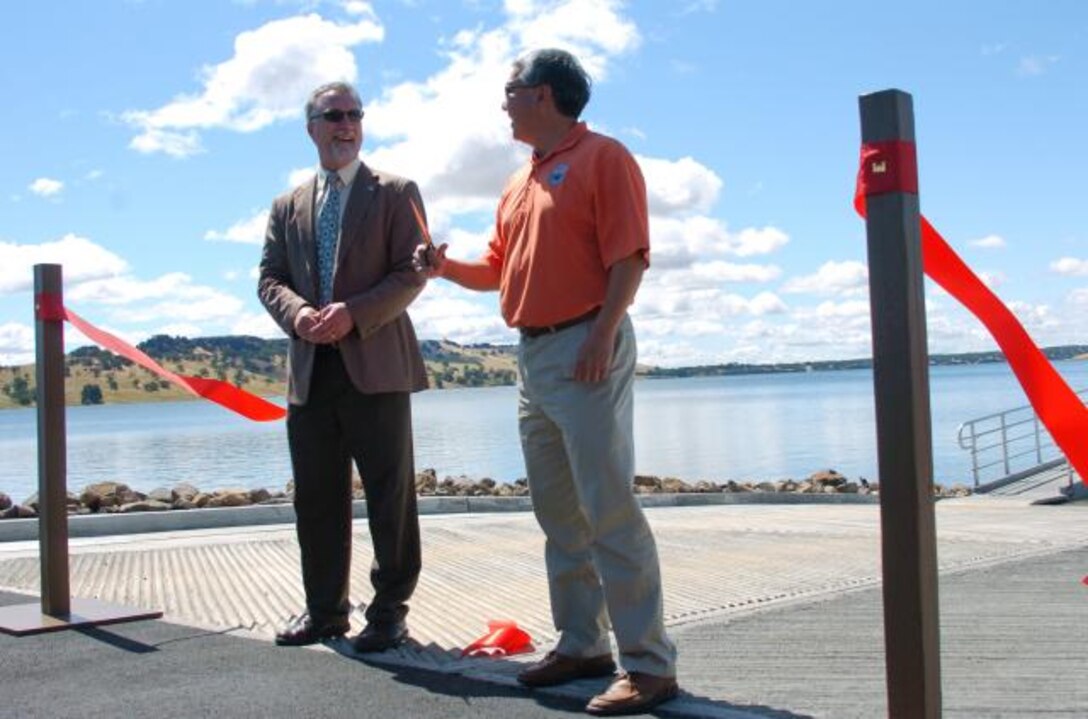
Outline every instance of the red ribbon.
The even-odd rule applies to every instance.
[[[1088,417],[1088,408],[1054,368],[1010,310],[968,267],[923,215],[920,219],[924,272],[973,313],[989,331],[1005,356],[1037,415],[1084,483],[1088,484]],[[879,182],[873,184],[871,168],[867,169],[866,163],[880,157],[900,158],[914,158],[914,144],[904,142],[864,143],[861,154],[861,162],[854,202],[855,208],[862,217],[866,216],[865,196],[894,191],[917,192],[917,176],[914,170],[913,190],[903,189],[910,185],[909,178],[890,190]]]
[[[66,318],[65,310],[59,296],[55,294],[45,293],[39,293],[35,295],[35,316],[37,320],[52,321],[64,321]]]
[[[488,620],[488,632],[464,648],[461,653],[461,657],[498,657],[507,656],[534,651],[530,635],[512,620]]]
[[[224,381],[176,374],[164,368],[143,352],[111,334],[92,325],[64,306],[59,296],[54,294],[41,293],[35,296],[35,306],[38,319],[69,322],[87,337],[103,347],[126,358],[188,391],[195,396],[203,397],[254,421],[272,421],[282,419],[287,415],[285,409]]]
[[[858,181],[859,186],[858,191],[865,195],[874,195],[895,192],[918,193],[918,180],[916,154],[916,149],[913,143],[891,141],[868,143],[862,146],[861,165]]]

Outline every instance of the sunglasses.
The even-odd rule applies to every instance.
[[[320,118],[330,123],[338,123],[344,120],[346,116],[350,121],[357,122],[361,120],[364,114],[361,109],[354,109],[346,111],[338,109],[330,109],[322,112],[311,115],[308,119],[312,121]]]
[[[507,97],[512,97],[517,90],[539,87],[541,83],[532,84],[519,81],[508,82],[504,87],[504,92]]]

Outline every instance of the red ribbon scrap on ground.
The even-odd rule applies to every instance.
[[[488,632],[464,648],[460,654],[464,657],[501,657],[534,651],[530,635],[524,630],[519,627],[515,621],[506,619],[488,620]]]
[[[38,294],[35,298],[36,315],[38,319],[69,322],[87,337],[103,347],[128,359],[190,392],[194,395],[205,398],[254,421],[273,421],[283,419],[286,415],[286,409],[224,381],[176,374],[164,368],[143,352],[111,334],[92,325],[64,306],[58,295]]]
[[[993,336],[1025,392],[1034,410],[1083,482],[1088,485],[1088,422],[1088,408],[1055,369],[1010,310],[969,268],[925,217],[920,217],[924,272],[974,314]],[[917,193],[917,168],[914,142],[893,141],[862,144],[861,161],[854,201],[855,209],[864,218],[866,214],[866,197],[893,192]]]

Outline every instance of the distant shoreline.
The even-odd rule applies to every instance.
[[[262,397],[277,399],[286,396],[285,359],[286,340],[265,340],[249,337],[231,337],[196,339],[157,337],[140,344],[140,348],[181,375],[217,376]],[[76,349],[66,357],[66,406],[123,405],[200,399],[120,357],[94,347]],[[451,341],[422,341],[431,390],[516,385],[516,347],[512,345],[459,345]],[[732,363],[671,368],[641,365],[637,369],[638,379],[662,379],[808,373],[872,369],[872,358],[758,364]],[[34,365],[0,368],[0,410],[34,407]],[[1008,364],[1001,352],[982,352],[930,355],[930,367]],[[1052,361],[1088,361],[1088,345],[1066,345],[1042,349],[1044,355]]]

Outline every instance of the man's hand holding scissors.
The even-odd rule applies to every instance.
[[[432,240],[425,221],[415,202],[411,200],[411,204],[423,241],[415,250],[413,256],[413,266],[416,271],[422,273],[429,279],[443,276],[443,268],[445,264],[445,255],[448,244],[444,243],[436,247]]]

